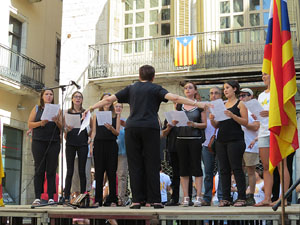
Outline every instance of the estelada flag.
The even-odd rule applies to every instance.
[[[2,207],[4,206],[3,199],[3,195],[2,182],[2,178],[4,178],[4,170],[2,162],[2,128],[1,117],[0,119],[0,208],[2,205]]]
[[[299,146],[298,137],[296,115],[295,99],[294,97],[297,91],[295,67],[294,62],[292,45],[290,27],[288,15],[287,2],[286,0],[272,0],[271,4],[266,44],[264,51],[264,56],[262,72],[269,74],[271,76],[270,85],[270,103],[269,116],[270,146],[269,169],[271,173],[278,164],[281,161],[296,150]]]
[[[175,40],[175,49],[174,54],[175,62],[175,66],[184,66],[193,65],[197,63],[197,50],[196,52],[197,47],[196,36],[186,36],[182,37],[177,37]]]

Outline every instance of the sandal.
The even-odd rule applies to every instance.
[[[32,206],[39,206],[41,204],[41,200],[39,199],[35,199],[32,204]]]
[[[141,204],[139,203],[133,203],[128,207],[131,209],[140,209],[141,208]]]
[[[246,204],[246,200],[238,199],[237,199],[234,204],[233,206],[236,207],[244,207],[248,204]]]
[[[271,206],[271,202],[267,201],[262,201],[254,205],[254,207],[270,207]]]
[[[220,200],[218,207],[227,207],[232,205],[232,203],[230,201],[226,200]]]
[[[112,207],[116,207],[118,205],[114,202],[113,202],[109,205]]]
[[[184,197],[184,199],[182,203],[180,204],[184,207],[188,207],[189,206],[190,198],[188,197]]]

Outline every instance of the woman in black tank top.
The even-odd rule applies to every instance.
[[[120,114],[115,113],[113,105],[110,104],[98,109],[101,111],[112,111],[112,125],[107,124],[99,126],[96,115],[93,116],[93,125],[91,138],[92,138],[94,146],[93,152],[95,169],[96,190],[95,199],[95,206],[102,206],[103,202],[103,181],[104,173],[106,172],[108,178],[109,184],[109,195],[105,201],[104,206],[115,206],[118,200],[116,190],[116,177],[118,157],[118,146],[116,141],[119,134],[120,128]],[[101,100],[106,98],[111,95],[107,93],[101,97]]]
[[[201,167],[201,163],[202,143],[204,142],[205,138],[204,130],[207,125],[206,114],[205,110],[193,106],[183,105],[181,104],[176,107],[178,111],[184,111],[187,116],[189,120],[187,126],[178,127],[177,131],[177,135],[176,146],[178,155],[179,163],[180,179],[184,196],[183,200],[182,205],[186,207],[189,206],[191,200],[188,193],[189,187],[189,177],[194,175],[195,179],[195,184],[197,191],[197,195],[193,205],[196,207],[201,206],[201,197],[202,184],[203,172]],[[184,93],[187,98],[196,101],[195,97],[197,93],[197,86],[193,83],[187,82],[184,87]]]
[[[76,153],[78,157],[78,170],[80,181],[80,192],[83,193],[86,191],[86,165],[88,153],[88,137],[89,135],[86,129],[80,132],[79,136],[78,133],[81,128],[75,128],[71,127],[66,124],[66,154],[67,172],[65,182],[65,188],[64,192],[65,196],[64,195],[65,199],[68,203],[70,196],[70,192],[72,183],[72,179],[74,171],[74,165]],[[82,106],[83,100],[83,96],[81,92],[77,91],[72,94],[72,104],[71,108],[66,111],[65,117],[67,116],[66,114],[77,115],[78,119],[82,122],[81,117],[82,113],[85,111]],[[74,189],[78,191],[78,188]]]
[[[231,191],[231,172],[233,171],[236,181],[238,192],[238,199],[233,205],[237,207],[242,206],[246,206],[246,189],[245,176],[242,167],[243,156],[245,149],[244,134],[240,125],[246,126],[248,123],[248,114],[247,109],[243,103],[237,99],[236,95],[239,95],[240,87],[237,81],[229,81],[224,83],[224,96],[228,99],[224,106],[228,109],[223,112],[231,119],[218,122],[214,120],[214,116],[210,113],[210,119],[212,124],[215,128],[219,128],[216,145],[216,150],[218,161],[220,168],[220,177],[222,186],[223,198],[219,204],[220,207],[229,206],[232,204]]]
[[[31,128],[33,133],[32,140],[32,152],[34,160],[35,173],[34,178],[35,199],[32,205],[39,205],[41,202],[40,198],[43,191],[44,180],[45,176],[45,171],[47,176],[47,190],[49,199],[49,203],[54,203],[53,197],[56,192],[56,171],[58,160],[58,156],[60,149],[60,135],[61,121],[60,117],[61,113],[60,110],[56,117],[52,118],[53,121],[41,120],[41,117],[46,103],[47,104],[54,104],[54,95],[53,90],[42,90],[40,97],[40,105],[36,105],[32,110],[29,117],[28,122],[28,126],[30,130]]]

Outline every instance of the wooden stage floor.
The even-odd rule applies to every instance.
[[[35,218],[35,224],[56,224],[58,223],[52,222],[58,219],[77,218],[98,219],[105,219],[140,220],[146,221],[145,224],[150,224],[154,221],[161,221],[162,224],[165,224],[166,220],[272,220],[275,225],[280,223],[281,211],[281,207],[279,207],[277,211],[273,211],[271,207],[226,207],[222,208],[214,206],[208,207],[184,207],[180,206],[174,207],[166,207],[163,209],[156,209],[144,207],[140,209],[131,209],[128,207],[110,207],[88,208],[80,208],[74,209],[70,207],[58,206],[49,206],[32,209],[30,205],[9,205],[0,208],[0,218]],[[285,207],[286,217],[290,220],[292,225],[296,225],[300,219],[300,205],[294,205]]]

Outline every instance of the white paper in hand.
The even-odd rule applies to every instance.
[[[187,126],[187,122],[189,122],[189,121],[184,111],[168,111],[170,112],[165,112],[165,116],[167,120],[168,123],[172,125],[172,121],[175,120],[179,122],[175,125],[178,127],[183,126]]]
[[[259,100],[253,99],[251,100],[243,103],[245,104],[245,105],[251,113],[255,115],[259,121],[265,120],[264,119],[264,118],[260,116],[260,112],[264,110],[264,109],[258,101]]]
[[[78,131],[78,135],[79,135],[81,131],[82,131],[88,127],[90,123],[91,114],[90,111],[88,111],[84,120],[82,121],[79,132]]]
[[[97,110],[96,115],[98,126],[102,126],[106,123],[112,125],[112,112],[110,111],[98,111]]]
[[[41,118],[41,120],[44,120],[53,121],[52,118],[58,115],[59,109],[59,105],[57,104],[50,104],[46,103]]]
[[[79,114],[72,114],[66,113],[64,114],[65,116],[66,125],[74,128],[79,128],[81,127],[80,116]]]
[[[223,121],[231,118],[229,118],[229,117],[225,115],[224,111],[227,110],[224,104],[223,100],[219,99],[209,102],[215,107],[211,107],[210,109],[211,113],[215,116],[215,120],[218,121]]]

